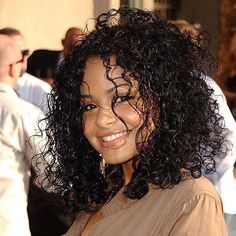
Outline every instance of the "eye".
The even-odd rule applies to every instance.
[[[96,108],[96,105],[92,104],[86,104],[88,105],[83,105],[83,110],[84,112],[88,111],[92,111],[91,110]]]
[[[114,97],[113,102],[115,103],[119,103],[123,102],[128,101],[134,98],[133,96],[126,95],[124,96],[120,96]]]

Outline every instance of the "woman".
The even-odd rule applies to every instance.
[[[47,117],[47,132],[50,147],[44,156],[53,155],[54,160],[46,170],[47,180],[54,191],[63,196],[70,207],[78,216],[66,235],[103,235],[149,235],[226,235],[221,202],[214,188],[201,174],[203,169],[207,174],[215,171],[215,157],[224,157],[227,150],[225,138],[227,132],[223,126],[222,118],[218,113],[217,103],[211,98],[212,90],[208,88],[203,77],[209,56],[206,50],[195,41],[181,33],[175,26],[146,11],[122,7],[117,10],[112,10],[99,16],[96,21],[95,30],[89,33],[80,45],[76,46],[71,57],[66,59],[59,71],[51,101],[51,110]]]

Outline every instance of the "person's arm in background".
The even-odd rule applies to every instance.
[[[227,140],[231,142],[230,150],[228,152],[226,157],[221,159],[220,158],[216,160],[216,172],[212,174],[205,175],[215,186],[219,192],[223,202],[224,213],[232,214],[236,214],[236,183],[234,177],[233,171],[234,167],[234,163],[236,162],[236,123],[227,104],[227,101],[222,91],[219,87],[214,80],[207,76],[206,78],[206,82],[211,89],[215,90],[213,95],[217,102],[219,106],[219,113],[224,119],[225,126],[228,130]]]
[[[0,130],[0,235],[3,236],[20,235],[31,236],[27,211],[27,200],[29,180],[30,174],[28,161],[24,157],[21,152],[19,143],[13,138],[15,138],[14,134],[18,135],[18,132],[13,132],[11,136],[6,137],[4,134],[4,130]],[[12,140],[14,140],[15,146],[13,146]]]

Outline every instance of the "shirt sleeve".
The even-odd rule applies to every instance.
[[[27,236],[31,235],[30,232],[27,211],[27,194],[26,185],[24,184],[27,180],[25,176],[25,172],[27,169],[20,156],[16,155],[14,151],[11,147],[5,145],[0,141],[0,236],[23,235]]]

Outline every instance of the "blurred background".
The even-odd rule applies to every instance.
[[[0,28],[8,27],[12,27],[20,30],[24,36],[28,47],[31,53],[35,50],[40,49],[61,50],[62,46],[61,42],[68,28],[73,27],[85,28],[86,24],[93,28],[93,21],[88,19],[96,17],[101,13],[111,8],[117,8],[122,5],[127,5],[138,8],[151,10],[159,14],[165,19],[169,19],[174,20],[179,19],[183,19],[194,25],[197,30],[204,33],[208,46],[219,65],[219,69],[215,78],[225,93],[230,109],[236,117],[236,30],[236,0],[141,0],[88,0],[84,1],[74,0],[59,0],[55,1],[47,0],[0,0]]]
[[[25,37],[27,45],[31,52],[37,49],[43,49],[59,50],[62,48],[61,41],[67,29],[71,27],[77,27],[84,28],[86,24],[90,24],[89,18],[97,17],[102,12],[112,8],[117,8],[121,5],[127,5],[144,9],[148,9],[158,13],[165,19],[184,19],[201,30],[207,31],[210,43],[209,47],[215,57],[218,57],[220,48],[224,49],[228,47],[235,30],[236,20],[235,22],[236,4],[236,0],[170,0],[88,0],[84,1],[74,0],[59,0],[55,1],[47,0],[0,0],[0,28],[7,27],[11,27],[19,29]]]
[[[88,0],[84,1],[74,0],[59,0],[55,1],[47,0],[0,0],[0,28],[7,27],[11,27],[19,29],[25,37],[27,45],[31,51],[41,48],[56,50],[61,50],[61,41],[67,29],[74,26],[84,28],[89,19],[97,16],[102,12],[112,8],[117,8],[121,5],[127,5],[144,9],[148,9],[159,13],[163,18],[172,19],[184,19],[198,28],[209,33],[210,41],[210,47],[214,55],[218,56],[218,51],[222,46],[222,44],[228,43],[232,37],[235,30],[236,20],[235,22],[236,4],[236,0],[170,0]]]
[[[65,32],[69,27],[76,26],[83,28],[89,19],[97,16],[102,12],[112,8],[117,8],[121,5],[127,5],[150,10],[160,13],[163,18],[173,19],[182,18],[209,32],[214,40],[212,40],[212,47],[215,52],[218,46],[218,37],[220,30],[220,22],[222,17],[224,17],[224,10],[230,2],[236,2],[232,0],[197,0],[199,1],[191,0],[88,0],[84,1],[74,0],[59,0],[55,1],[47,0],[41,0],[37,1],[33,0],[0,0],[0,28],[7,27],[13,27],[19,29],[25,37],[27,44],[31,51],[39,48],[54,49],[61,49],[60,39],[64,36]],[[230,29],[233,30],[233,24]],[[234,13],[233,8],[231,13]]]

